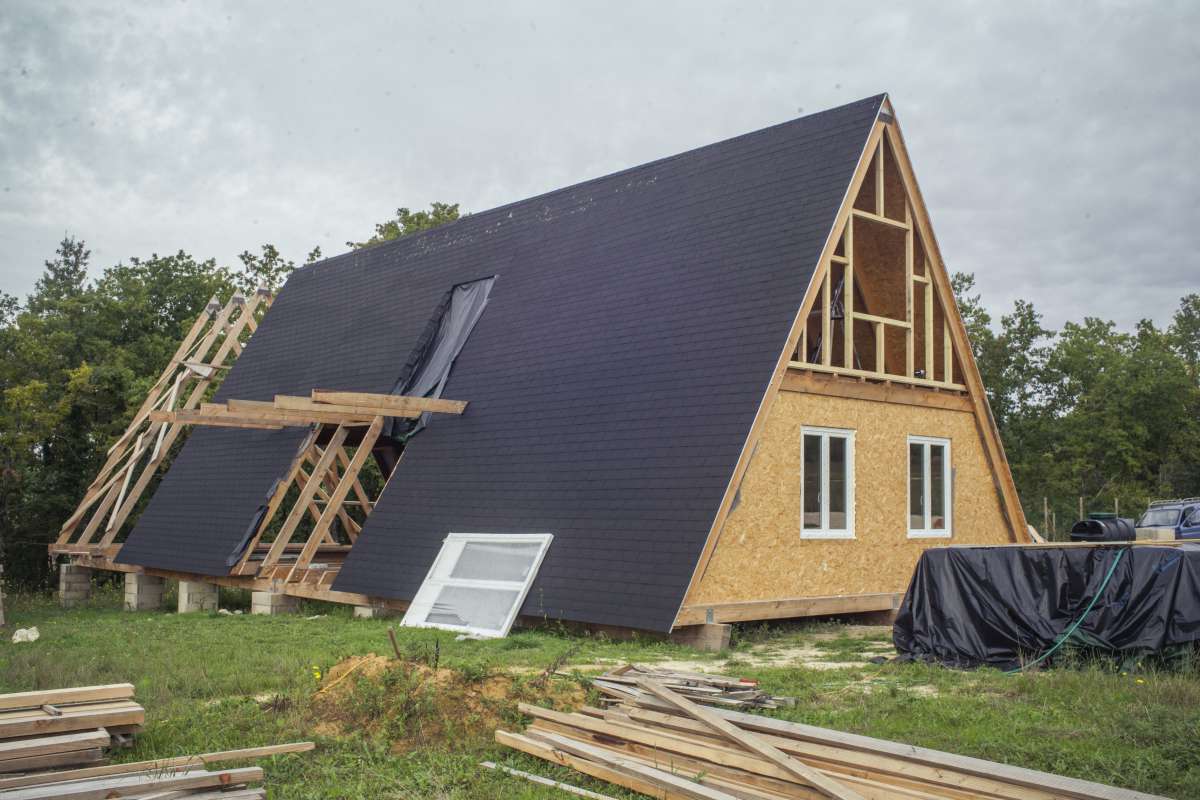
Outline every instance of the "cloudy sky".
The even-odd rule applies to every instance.
[[[24,296],[65,231],[87,240],[97,269],[133,256],[182,250],[233,265],[238,252],[271,241],[298,261],[315,245],[335,255],[402,204],[416,208],[441,199],[477,211],[884,91],[892,95],[949,267],[975,273],[989,308],[1001,313],[1017,298],[1032,299],[1051,325],[1095,314],[1128,326],[1143,316],[1165,323],[1184,292],[1200,291],[1200,161],[1195,136],[1200,90],[1200,3],[946,3],[924,4],[656,2],[426,3],[176,2],[121,4],[3,0],[0,4],[0,290]]]

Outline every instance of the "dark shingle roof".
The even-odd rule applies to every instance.
[[[453,284],[497,274],[488,307],[455,365],[444,396],[471,402],[463,417],[438,417],[413,440],[335,583],[335,589],[406,600],[414,594],[448,532],[551,532],[556,536],[521,613],[654,630],[669,629],[883,97],[878,96],[470,217],[435,230],[303,268],[292,276],[219,393],[221,397],[266,399],[276,392],[307,393],[312,387],[388,392],[438,302]],[[132,563],[218,575],[275,475],[283,472],[303,432],[197,431],[156,494],[119,558]]]

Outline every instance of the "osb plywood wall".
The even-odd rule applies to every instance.
[[[775,400],[741,488],[739,505],[728,518],[706,572],[689,594],[686,604],[905,591],[920,552],[926,547],[954,544],[1011,542],[1009,531],[972,413],[783,391]],[[805,425],[855,429],[855,540],[801,540],[801,428]],[[952,539],[908,539],[906,526],[907,438],[910,434],[950,438],[954,479]]]

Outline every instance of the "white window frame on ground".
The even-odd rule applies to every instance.
[[[507,635],[530,588],[553,538],[552,534],[449,533],[439,553],[402,620],[402,626],[415,627],[429,627],[462,632],[482,637],[503,637]],[[447,587],[456,587],[517,592],[516,600],[508,611],[503,626],[499,628],[483,628],[426,621],[442,590]],[[539,544],[540,548],[523,581],[467,579],[451,577],[466,546],[472,543]]]
[[[907,437],[905,452],[907,482],[905,486],[906,509],[905,522],[909,538],[951,538],[953,529],[953,477],[951,441],[945,438],[913,435]],[[920,528],[912,528],[912,496],[911,447],[914,443],[923,445],[923,458],[924,526]],[[932,484],[931,451],[930,445],[941,445],[945,453],[942,466],[943,503],[945,522],[945,529],[931,528],[932,514]]]
[[[855,539],[855,431],[850,429],[801,426],[801,466],[800,527],[801,539]],[[846,444],[846,529],[830,529],[829,524],[829,441],[832,437],[843,439]],[[821,474],[820,508],[821,528],[806,528],[804,524],[805,505],[805,465],[803,452],[805,436],[819,436],[821,440],[821,452],[820,456]]]

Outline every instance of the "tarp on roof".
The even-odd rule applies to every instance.
[[[333,585],[336,590],[411,600],[448,533],[550,532],[556,536],[522,609],[525,615],[669,631],[883,99],[881,95],[449,223],[434,229],[298,269],[292,274],[216,397],[268,400],[276,393],[307,395],[313,388],[390,393],[451,287],[496,274],[485,312],[454,362],[443,395],[470,403],[462,416],[442,416],[412,440]],[[275,477],[284,473],[304,431],[262,432],[196,430],[118,556],[122,562],[220,576]]]
[[[1200,642],[1200,546],[1115,545],[1091,547],[952,547],[927,549],[921,556],[894,625],[894,644],[903,657],[961,667],[990,666],[1010,670],[1037,658],[1070,633],[1059,653],[1074,647],[1092,648],[1122,657],[1135,657]]]

